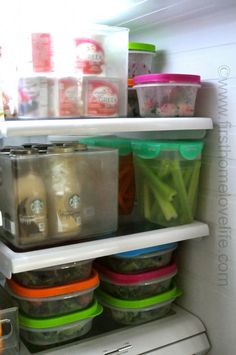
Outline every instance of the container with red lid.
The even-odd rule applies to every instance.
[[[40,318],[44,318],[58,316],[81,310],[89,306],[93,301],[94,290],[99,286],[99,279],[98,274],[94,269],[91,276],[91,277],[85,280],[79,282],[75,282],[60,286],[45,288],[28,288],[21,285],[12,279],[7,281],[7,289],[11,296],[15,299],[18,304],[20,311],[31,317]]]
[[[146,298],[151,297],[155,295],[160,294],[166,291],[170,288],[173,278],[177,272],[177,267],[175,263],[174,263],[162,268],[156,269],[146,272],[135,274],[122,274],[111,271],[102,265],[100,264],[96,264],[96,267],[99,272],[100,279],[101,283],[101,288],[112,296],[117,297],[121,299],[128,300],[137,300]]]
[[[135,85],[134,87],[137,91],[140,114],[143,117],[147,116],[156,117],[192,117],[194,114],[197,92],[200,87],[200,76],[196,75],[180,74],[171,74],[155,74],[139,75],[134,78]]]

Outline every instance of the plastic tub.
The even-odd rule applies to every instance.
[[[172,289],[162,294],[152,297],[140,300],[131,301],[123,300],[114,297],[109,295],[105,292],[100,289],[97,291],[97,295],[104,308],[108,311],[110,315],[116,322],[127,325],[136,325],[140,324],[160,318],[167,315],[170,312],[172,303],[174,302],[177,297],[181,295],[181,291],[174,286]]]
[[[77,312],[62,316],[50,318],[42,319],[34,319],[26,316],[20,313],[19,319],[21,334],[22,338],[29,343],[34,344],[40,346],[44,346],[56,344],[84,336],[91,329],[93,320],[94,318],[102,313],[103,309],[101,305],[95,300],[91,306],[85,310]]]
[[[112,255],[102,258],[102,263],[104,264],[112,270],[119,273],[127,274],[131,274],[141,272],[149,271],[155,269],[161,268],[167,265],[171,262],[173,251],[177,248],[177,243],[171,243],[163,245],[147,248],[130,251],[114,255]]]
[[[81,138],[79,142],[95,146],[107,147],[111,148],[118,149],[119,155],[119,179],[118,177],[119,191],[118,201],[119,213],[121,215],[128,215],[132,212],[134,204],[135,194],[135,186],[134,171],[132,151],[131,144],[130,140],[115,136],[99,136],[93,137]]]
[[[135,88],[133,88],[134,84],[134,82],[133,78],[129,78],[128,81],[128,104],[127,108],[128,112],[128,117],[139,117],[139,107],[137,93]]]
[[[155,45],[145,43],[133,42],[129,42],[129,47],[128,68],[128,74],[129,78],[131,78],[137,75],[147,74],[151,73],[152,64],[153,56],[155,55],[156,49]]]
[[[91,278],[87,279],[84,281],[76,282],[65,285],[43,289],[27,288],[22,286],[13,280],[7,280],[8,291],[17,302],[20,310],[30,317],[43,318],[58,316],[84,309],[90,305],[93,301],[94,291],[99,285],[99,280],[97,272],[93,271]]]
[[[137,90],[140,114],[143,117],[183,117],[187,116],[190,117],[194,115],[196,97],[198,89],[200,88],[200,76],[196,75],[178,74],[151,74],[147,75],[142,75],[134,77],[135,84],[134,88]]]
[[[137,274],[127,274],[115,273],[106,268],[101,265],[97,264],[97,269],[99,272],[101,283],[101,288],[113,296],[116,297],[127,300],[137,300],[149,297],[165,292],[169,289],[173,279],[177,272],[177,268],[175,263],[172,264],[163,268]]]
[[[84,280],[90,277],[92,269],[92,264],[93,260],[85,260],[83,261],[79,261],[67,264],[59,265],[41,269],[33,270],[25,272],[19,273],[13,275],[13,279],[24,286],[32,288],[39,288],[59,286],[73,282],[80,281]]]
[[[136,180],[138,207],[141,215],[146,219],[161,226],[174,226],[193,222],[197,201],[198,186],[201,163],[201,155],[203,148],[203,141],[133,141],[132,146],[134,157]]]

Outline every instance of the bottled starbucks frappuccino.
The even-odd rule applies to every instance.
[[[80,185],[78,177],[76,173],[76,163],[74,160],[74,146],[63,144],[58,144],[48,147],[48,154],[50,154],[50,159],[48,159],[48,174],[47,178],[48,190],[49,216],[50,235],[53,237],[65,236],[69,237],[79,235],[81,228],[81,206]]]
[[[47,201],[46,190],[43,179],[40,175],[40,169],[37,169],[37,165],[40,167],[38,160],[38,151],[35,149],[17,149],[15,150],[11,150],[10,155],[14,162],[15,170],[16,192],[19,237],[22,244],[29,244],[46,239],[48,235],[47,206]]]

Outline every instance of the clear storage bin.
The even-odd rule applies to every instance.
[[[132,144],[134,159],[136,179],[138,205],[140,214],[146,219],[161,226],[173,226],[190,223],[193,221],[197,202],[197,198],[199,178],[201,163],[201,155],[203,147],[203,142],[199,141],[133,141]]]
[[[13,279],[17,281],[21,285],[32,288],[45,288],[63,285],[68,283],[81,281],[86,279],[91,276],[92,268],[92,264],[93,260],[84,260],[61,265],[58,265],[46,268],[39,269],[18,273],[13,275]]]
[[[0,285],[0,353],[4,355],[11,355],[19,353],[19,335],[18,314],[18,309],[9,296],[5,290]]]
[[[113,296],[121,299],[128,300],[138,300],[154,296],[161,293],[165,292],[169,289],[174,277],[177,272],[177,268],[175,263],[170,265],[162,268],[140,273],[134,274],[125,274],[117,273],[113,272],[101,265],[97,264],[96,265],[100,277],[101,283],[101,288]]]
[[[172,255],[177,246],[177,243],[171,243],[158,246],[152,247],[130,251],[113,255],[107,256],[101,259],[102,263],[112,270],[119,273],[128,274],[134,274],[164,267],[170,263],[172,258]]]
[[[20,314],[19,320],[20,324],[20,332],[23,339],[29,343],[40,346],[44,346],[53,345],[76,339],[81,337],[88,333],[92,327],[92,325],[94,318],[102,313],[103,309],[101,305],[95,300],[91,306],[85,310],[68,314],[63,316],[43,319],[36,319]]]
[[[2,236],[6,242],[20,249],[31,248],[38,246],[56,245],[66,241],[87,239],[116,231],[118,214],[117,205],[118,173],[118,156],[116,151],[108,148],[88,148],[83,145],[53,145],[42,151],[36,148],[23,150],[19,149],[12,150],[9,154],[0,153],[0,192],[2,197],[0,201],[0,207],[3,223],[3,231]]]
[[[38,318],[43,318],[54,317],[81,310],[87,308],[93,301],[94,291],[99,285],[98,274],[94,271],[89,279],[55,287],[40,289],[27,288],[19,284],[12,279],[7,281],[7,287],[8,291],[18,304],[20,311],[31,317]]]
[[[200,76],[196,75],[176,74],[151,74],[147,75],[142,75],[134,77],[135,86],[133,87],[137,90],[140,114],[143,117],[190,117],[194,115],[196,98],[198,90],[200,87]]]
[[[170,312],[172,303],[174,302],[177,297],[181,295],[181,291],[174,286],[172,289],[162,294],[152,297],[140,300],[123,300],[114,297],[99,289],[97,293],[99,300],[104,307],[104,308],[110,316],[112,318],[117,322],[126,325],[136,325],[140,324],[160,318],[166,316]]]

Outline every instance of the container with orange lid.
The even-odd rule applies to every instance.
[[[139,107],[137,95],[136,89],[132,86],[134,86],[134,80],[133,78],[129,78],[128,81],[128,102],[127,109],[128,117],[139,117]]]
[[[97,272],[93,270],[91,277],[83,281],[70,283],[65,285],[47,288],[28,288],[21,285],[12,279],[7,281],[7,289],[10,294],[17,302],[20,310],[31,317],[44,318],[63,315],[81,310],[87,308],[93,301],[94,290],[99,286],[99,280]]]

